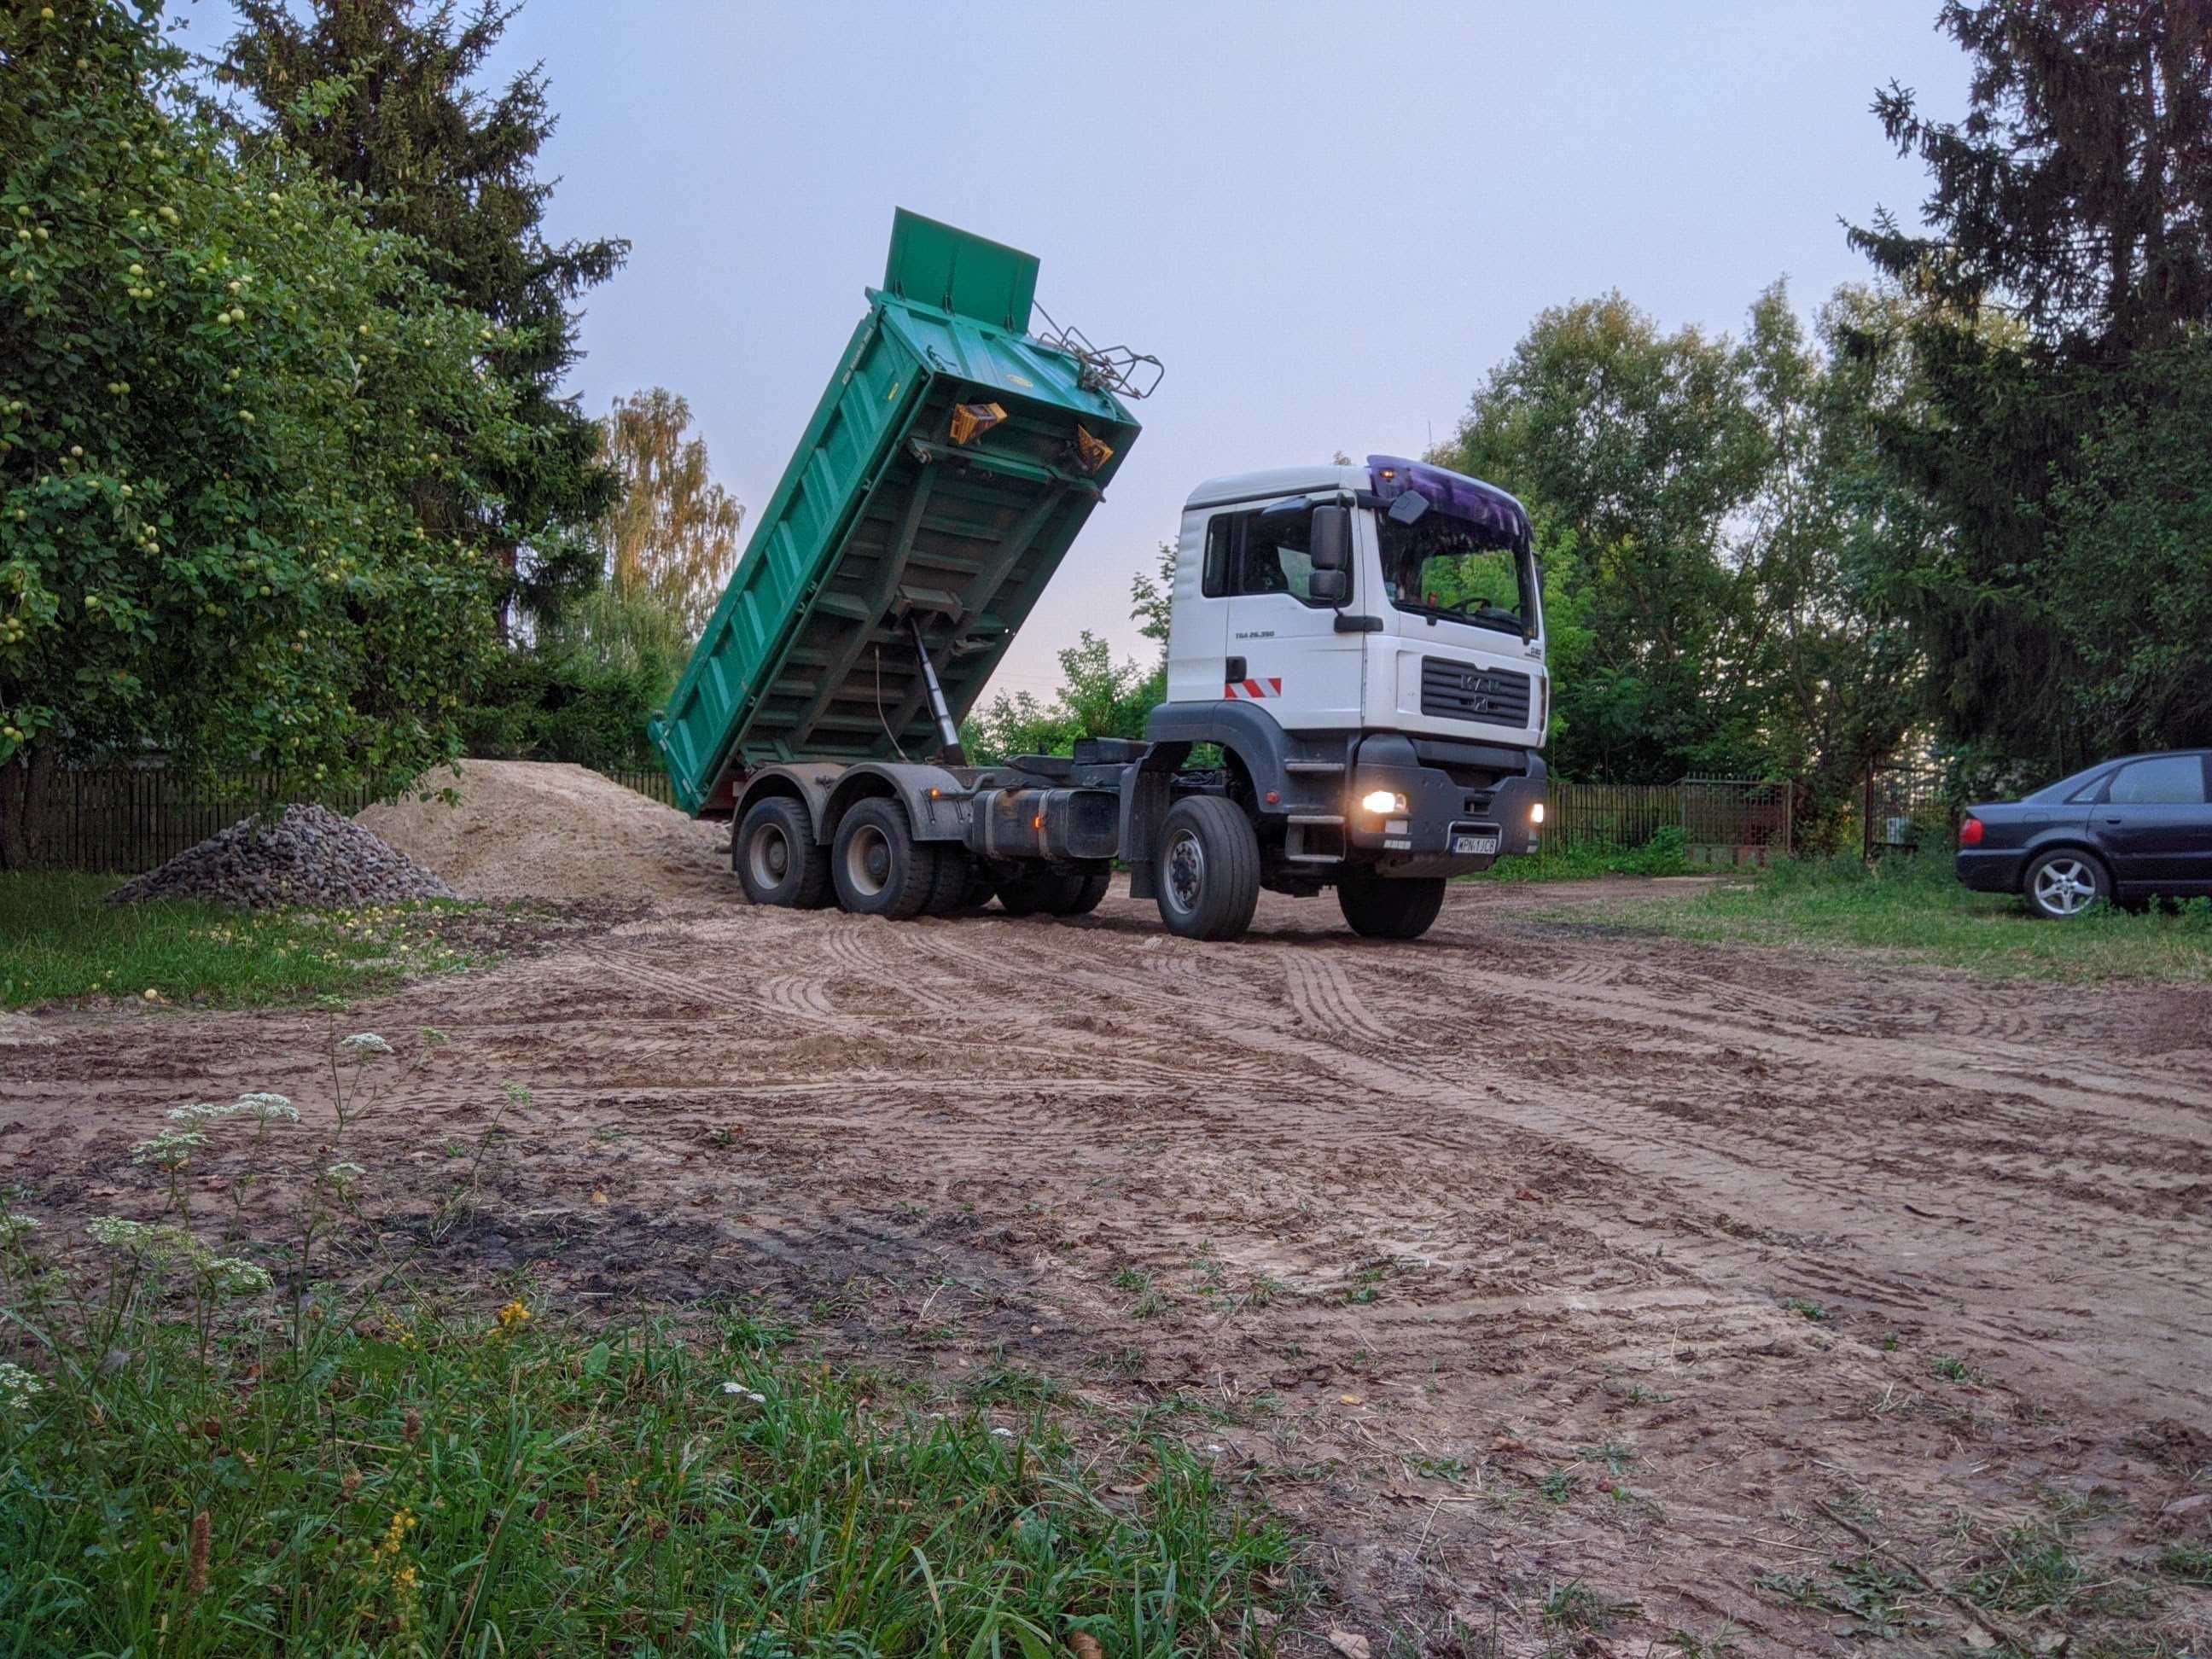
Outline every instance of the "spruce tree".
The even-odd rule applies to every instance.
[[[1928,392],[1914,416],[1886,424],[1885,446],[1953,525],[1954,536],[1936,550],[1902,548],[1888,590],[1911,613],[1929,654],[1935,720],[1963,753],[2014,781],[2054,774],[2112,751],[2212,742],[2212,691],[2196,655],[2172,637],[2203,617],[2212,571],[2203,505],[2169,475],[2171,459],[2212,447],[2212,410],[2191,391],[2212,374],[2212,7],[2203,0],[1946,0],[1938,23],[1973,59],[1968,110],[1961,119],[1938,119],[1895,83],[1877,96],[1873,110],[1901,153],[1922,160],[1932,178],[1917,233],[1886,212],[1850,234],[1916,309],[1910,348]]]

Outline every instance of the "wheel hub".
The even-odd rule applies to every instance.
[[[781,884],[789,872],[791,859],[791,847],[781,829],[770,823],[756,833],[751,844],[750,857],[753,876],[757,884],[763,889],[772,889]]]
[[[2050,913],[2065,917],[2077,914],[2094,900],[2097,895],[2096,880],[2086,866],[2076,860],[2057,860],[2045,866],[2036,878],[2036,901]]]
[[[1184,832],[1176,836],[1169,845],[1166,861],[1167,895],[1178,911],[1188,914],[1196,909],[1203,888],[1205,872],[1205,854],[1196,836]]]

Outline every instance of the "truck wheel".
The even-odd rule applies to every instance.
[[[858,803],[841,820],[832,844],[831,870],[839,904],[848,912],[905,921],[919,914],[931,895],[938,862],[935,848],[915,842],[903,809],[895,801],[875,798]]]
[[[1237,939],[1248,929],[1255,909],[1260,886],[1260,858],[1256,835],[1247,816],[1231,801],[1218,796],[1191,796],[1176,802],[1167,813],[1163,830],[1158,868],[1157,903],[1164,923],[1171,933],[1191,939],[1220,940]]]
[[[830,861],[814,839],[809,817],[801,804],[787,799],[772,798],[758,801],[746,814],[732,842],[732,861],[748,899],[756,904],[799,908],[822,908],[832,901]]]
[[[1417,939],[1426,933],[1439,915],[1447,886],[1444,878],[1386,879],[1357,866],[1345,870],[1337,888],[1340,907],[1348,925],[1362,937],[1401,939]]]
[[[1047,867],[1026,870],[996,884],[996,892],[1002,908],[1009,916],[1024,917],[1041,913],[1058,914],[1057,905],[1068,896],[1063,890],[1066,884],[1061,872]]]
[[[928,896],[923,904],[923,914],[933,916],[948,916],[973,907],[970,895],[975,885],[975,860],[966,847],[950,842],[935,844],[932,848],[936,860],[936,870]],[[988,899],[989,888],[984,888],[983,897]]]
[[[1105,896],[1110,885],[1111,872],[1109,868],[1083,872],[1074,888],[1068,904],[1054,913],[1069,916],[1086,915],[1094,911]]]

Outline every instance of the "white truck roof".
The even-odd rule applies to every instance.
[[[1186,501],[1188,509],[1242,501],[1261,500],[1322,490],[1370,489],[1370,473],[1367,466],[1328,465],[1275,469],[1217,477],[1200,484]]]

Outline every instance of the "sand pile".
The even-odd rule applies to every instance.
[[[726,823],[696,822],[595,772],[571,764],[468,760],[455,772],[439,768],[418,781],[418,789],[458,791],[459,804],[414,799],[369,807],[356,821],[436,872],[467,897],[490,899],[521,897],[658,900],[732,893]]]
[[[319,805],[293,805],[272,823],[247,817],[115,890],[110,902],[125,903],[152,899],[191,898],[258,908],[287,906],[341,909],[361,904],[456,897],[453,887],[362,826]]]

